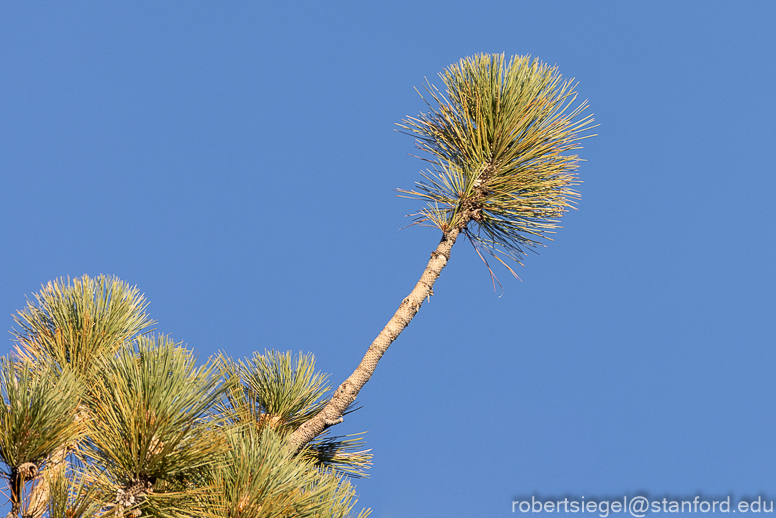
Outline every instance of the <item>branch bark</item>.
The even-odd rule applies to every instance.
[[[42,518],[47,508],[51,495],[51,482],[59,477],[64,476],[64,462],[65,464],[68,449],[67,445],[62,445],[47,458],[45,465],[45,469],[38,473],[37,478],[38,479],[31,492],[23,516],[33,518]]]
[[[292,451],[298,451],[329,427],[342,422],[342,417],[348,406],[354,402],[359,392],[370,379],[376,368],[377,364],[388,348],[413,319],[425,300],[433,294],[432,287],[450,258],[450,252],[460,232],[460,228],[452,228],[443,234],[441,241],[433,253],[420,279],[411,292],[402,302],[393,316],[372,343],[355,371],[341,384],[327,404],[320,412],[293,432],[289,439]]]

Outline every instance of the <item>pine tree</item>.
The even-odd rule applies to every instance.
[[[360,476],[371,460],[358,437],[322,437],[296,455],[285,446],[285,438],[322,407],[328,389],[325,376],[316,372],[312,356],[267,352],[237,363],[219,355],[198,367],[193,352],[166,336],[151,334],[146,300],[136,289],[113,277],[82,278],[49,282],[17,316],[16,349],[0,363],[0,384],[4,401],[0,408],[0,459],[4,465],[12,508],[7,517],[193,517],[243,518],[264,517],[350,517],[356,492],[347,476]]]
[[[329,427],[341,422],[389,346],[415,316],[449,259],[452,247],[461,235],[468,240],[493,274],[486,258],[492,257],[514,274],[506,260],[517,261],[558,226],[558,218],[574,204],[578,157],[573,154],[593,118],[582,116],[586,103],[574,105],[576,95],[571,81],[563,81],[556,69],[529,58],[482,54],[459,61],[441,74],[447,93],[427,84],[429,113],[405,119],[400,128],[417,137],[418,148],[430,155],[430,166],[415,190],[401,192],[429,203],[414,216],[415,224],[436,226],[443,234],[417,284],[369,348],[355,372],[329,397],[326,376],[316,372],[313,356],[269,351],[236,362],[222,353],[198,366],[194,353],[168,336],[153,334],[143,295],[123,281],[107,276],[60,279],[46,284],[16,317],[15,346],[11,354],[0,359],[0,452],[11,508],[6,518],[142,517],[174,518],[351,517],[356,501],[352,478],[362,476],[372,460],[362,438],[330,436]]]

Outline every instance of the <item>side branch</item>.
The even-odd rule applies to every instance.
[[[432,287],[450,258],[450,252],[460,232],[460,228],[453,228],[445,233],[430,259],[420,279],[411,292],[402,302],[393,316],[372,343],[355,371],[341,384],[327,404],[320,412],[297,429],[289,438],[291,448],[296,451],[302,448],[328,427],[341,422],[344,412],[355,400],[359,392],[372,376],[379,361],[393,341],[397,338],[412,320],[426,299],[433,294]]]

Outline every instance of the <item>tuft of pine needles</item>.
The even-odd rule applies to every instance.
[[[255,352],[252,359],[233,361],[221,354],[218,359],[230,383],[224,407],[219,412],[234,425],[243,425],[256,430],[270,429],[282,437],[288,435],[320,411],[328,401],[327,395],[331,388],[326,384],[327,376],[316,371],[314,357],[310,354],[292,355],[291,351],[283,352],[269,350],[262,353]],[[320,468],[333,469],[339,474],[343,474],[356,478],[365,477],[372,458],[370,451],[364,448],[363,434],[339,436],[329,436],[325,433],[309,444],[300,456]],[[352,408],[347,413],[357,410]]]
[[[214,432],[211,417],[213,407],[222,397],[225,389],[216,366],[212,363],[197,367],[195,358],[189,350],[165,336],[148,336],[137,337],[135,341],[122,347],[93,381],[95,389],[87,401],[91,418],[84,455],[92,472],[97,474],[96,483],[101,493],[98,498],[111,503],[109,511],[119,517],[128,509],[141,506],[153,515],[167,518],[191,516],[187,508],[192,508],[207,488],[194,483],[202,470],[210,467],[224,450],[225,442],[222,436]]]
[[[68,369],[58,373],[49,367],[35,371],[26,364],[4,356],[0,360],[0,460],[9,470],[2,475],[11,480],[22,465],[32,463],[35,472],[49,455],[65,441],[79,435],[81,431],[74,418],[82,389],[74,373]]]
[[[215,511],[213,517],[224,518],[279,518],[291,516],[300,517],[343,518],[350,516],[356,501],[355,488],[345,476],[333,470],[319,467],[310,459],[293,455],[285,446],[282,439],[274,428],[234,427],[226,430],[227,446],[225,464],[212,472],[216,490],[211,506]],[[370,512],[366,510],[358,514],[358,518],[365,518]]]
[[[480,54],[463,59],[444,70],[440,76],[446,88],[446,94],[427,82],[426,90],[430,99],[424,98],[430,111],[404,120],[399,126],[406,133],[415,136],[417,148],[431,155],[432,168],[424,172],[415,190],[397,189],[408,197],[428,201],[427,207],[414,214],[414,223],[438,227],[444,232],[456,228],[466,235],[484,261],[483,251],[495,258],[517,276],[499,255],[519,263],[526,251],[541,245],[558,226],[558,220],[575,202],[580,194],[572,188],[580,182],[576,174],[579,157],[569,152],[579,148],[584,131],[592,127],[593,115],[583,115],[588,103],[576,103],[575,83],[571,80],[563,80],[556,68],[526,56],[514,56],[507,62],[503,54]]]
[[[93,278],[84,275],[71,280],[57,279],[42,287],[34,302],[28,300],[27,307],[14,317],[21,329],[14,332],[17,344],[16,356],[28,363],[36,365],[52,364],[63,370],[68,365],[78,373],[87,375],[94,370],[99,370],[99,362],[116,351],[135,336],[147,332],[154,323],[146,313],[148,302],[138,290],[117,278],[103,275]]]

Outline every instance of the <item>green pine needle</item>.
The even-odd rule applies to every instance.
[[[69,365],[79,373],[87,375],[94,370],[99,370],[99,361],[111,355],[135,336],[144,332],[154,323],[145,312],[148,303],[136,288],[114,277],[101,275],[95,278],[84,276],[72,280],[58,279],[43,286],[40,292],[34,295],[36,302],[28,301],[27,307],[16,315],[15,320],[22,330],[14,332],[17,342],[16,353],[20,358],[37,365],[50,364],[62,369]]]
[[[208,488],[187,483],[200,476],[201,471],[214,463],[225,447],[223,437],[213,429],[211,415],[215,405],[223,396],[224,387],[216,366],[212,364],[197,367],[195,358],[190,351],[164,337],[140,336],[133,343],[121,348],[115,358],[110,359],[97,379],[88,403],[91,420],[88,431],[89,441],[84,453],[88,463],[98,472],[97,483],[110,501],[120,491],[136,483],[149,483],[154,491],[145,498],[143,505],[157,510],[152,514],[160,516],[187,516],[175,510],[184,501],[193,501]]]
[[[503,54],[479,54],[449,66],[440,76],[446,87],[446,95],[428,83],[428,112],[404,120],[400,127],[417,138],[417,147],[431,155],[432,170],[424,172],[415,190],[398,190],[413,198],[426,200],[429,204],[415,215],[415,223],[435,226],[446,232],[455,227],[466,235],[477,250],[491,254],[514,273],[497,255],[500,254],[519,263],[526,250],[540,245],[558,225],[558,218],[572,207],[579,195],[572,187],[580,183],[576,173],[579,157],[569,152],[578,148],[593,120],[591,115],[582,116],[588,105],[584,101],[575,106],[576,94],[571,80],[563,80],[555,68],[527,56],[516,56],[506,62]]]
[[[282,436],[288,435],[321,410],[327,401],[326,396],[331,388],[326,384],[327,376],[316,371],[314,357],[310,354],[293,355],[290,351],[284,353],[272,350],[261,354],[256,352],[250,360],[234,362],[221,354],[218,361],[222,364],[229,387],[224,407],[220,409],[222,416],[236,425],[241,425],[257,430],[270,429]],[[330,468],[352,477],[364,477],[371,463],[372,454],[364,446],[363,434],[343,436],[328,436],[324,434],[308,445],[302,456],[319,467]]]
[[[74,419],[82,390],[74,373],[69,369],[56,373],[52,368],[44,368],[36,372],[26,363],[4,357],[0,361],[0,423],[0,461],[7,466],[6,478],[11,478],[12,472],[24,463],[33,463],[39,468],[42,462],[63,443],[77,439],[82,431]]]

